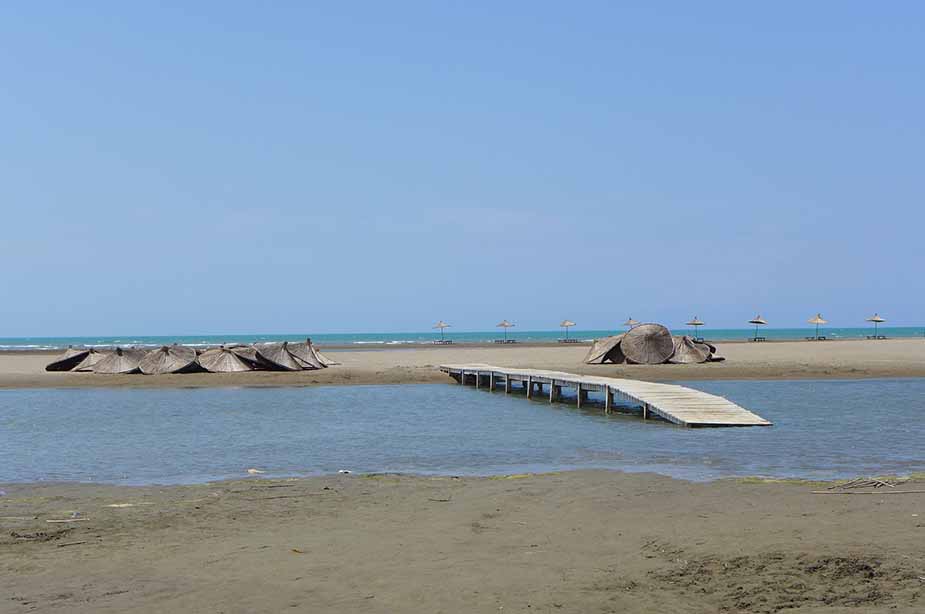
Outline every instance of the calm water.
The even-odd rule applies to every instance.
[[[925,379],[869,381],[699,382],[689,385],[728,397],[775,422],[772,428],[688,429],[626,415],[604,416],[597,410],[577,411],[573,405],[548,403],[451,385],[234,389],[109,390],[0,390],[0,482],[55,480],[129,483],[186,483],[244,476],[246,468],[257,467],[274,476],[331,473],[345,468],[357,472],[398,472],[478,475],[593,467],[658,472],[691,480],[740,475],[792,476],[822,478],[925,471]]]
[[[302,341],[309,335],[318,345],[354,345],[358,346],[399,345],[417,343],[429,343],[440,336],[429,331],[425,332],[390,333],[314,334],[310,333],[288,334],[198,335],[174,336],[95,336],[73,337],[30,337],[0,338],[0,350],[29,350],[65,348],[70,345],[92,347],[130,346],[153,347],[175,343],[193,346],[211,346],[220,344],[283,341]],[[697,333],[713,341],[743,340],[754,336],[754,329],[716,329],[704,328]],[[522,331],[508,330],[508,337],[523,342],[543,342],[554,343],[564,335],[561,330],[545,331]],[[485,343],[503,336],[499,330],[465,332],[447,332],[445,337],[459,343]],[[815,333],[814,327],[801,328],[763,328],[761,334],[771,340],[802,339]],[[862,338],[873,333],[873,327],[845,328],[826,327],[819,332],[831,338]],[[879,333],[891,337],[925,337],[925,327],[879,327]],[[626,331],[622,328],[613,330],[572,330],[568,336],[582,340],[590,340]],[[675,334],[692,334],[689,328],[679,327],[671,332]]]

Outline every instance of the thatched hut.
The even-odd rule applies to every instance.
[[[94,373],[107,374],[125,374],[138,372],[139,368],[139,364],[145,355],[145,351],[134,348],[125,349],[117,347],[93,365],[92,370]]]
[[[675,345],[670,331],[665,327],[659,324],[648,323],[636,325],[624,334],[620,347],[628,362],[639,364],[660,364],[665,362],[673,355]]]
[[[617,335],[595,340],[583,361],[587,364],[601,364],[609,362],[620,364],[626,361],[620,346],[624,334]]]
[[[142,373],[148,375],[174,373],[184,373],[202,369],[198,364],[196,351],[192,348],[174,344],[170,346],[163,346],[146,354],[139,364],[139,368]]]
[[[207,350],[198,356],[198,361],[201,367],[207,371],[215,373],[219,373],[242,372],[254,370],[255,366],[255,362],[243,357],[239,348],[233,348],[221,346],[220,347]],[[256,360],[256,351],[254,355]]]
[[[258,357],[263,360],[267,368],[274,370],[293,371],[298,371],[303,369],[302,364],[289,352],[289,343],[285,341],[281,343],[262,343],[255,346],[256,352]]]
[[[325,368],[329,365],[324,364],[317,356],[317,352],[313,346],[310,338],[307,338],[305,342],[301,343],[295,343],[289,344],[288,348],[289,352],[305,370],[312,370]]]
[[[75,348],[72,346],[68,346],[64,353],[44,367],[46,371],[71,371],[87,357],[90,352],[90,348]]]

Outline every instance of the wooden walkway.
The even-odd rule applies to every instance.
[[[546,394],[543,387],[547,386],[550,403],[560,398],[562,388],[575,388],[578,408],[587,401],[587,392],[604,392],[604,411],[609,413],[616,397],[642,408],[643,419],[652,415],[682,426],[698,427],[769,426],[770,422],[722,397],[677,385],[596,376],[580,375],[554,371],[507,368],[477,363],[440,365],[439,369],[463,384],[472,384],[494,391],[503,381],[505,392],[510,393],[515,382],[526,391],[527,398],[531,398],[537,394]]]

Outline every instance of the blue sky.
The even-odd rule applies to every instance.
[[[775,326],[795,326],[820,310],[836,326],[856,326],[876,310],[898,325],[925,321],[923,142],[925,131],[925,6],[916,2],[714,3],[347,2],[343,3],[162,2],[8,3],[0,6],[0,205],[2,209],[0,336],[43,335],[384,331],[425,330],[440,317],[459,329],[485,330],[506,317],[523,329],[551,329],[566,316],[586,328],[611,328],[629,316],[677,325],[696,313],[711,326],[739,326],[759,311]]]

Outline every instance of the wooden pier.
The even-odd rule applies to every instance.
[[[696,427],[771,426],[770,422],[722,397],[677,385],[596,376],[580,375],[554,371],[507,368],[477,363],[440,365],[439,369],[458,381],[461,385],[470,384],[493,391],[503,382],[505,392],[510,394],[514,382],[526,392],[527,398],[547,394],[550,402],[559,400],[563,388],[575,389],[577,407],[587,402],[588,392],[600,392],[604,394],[604,411],[609,414],[616,398],[642,408],[642,418],[657,417],[679,425]]]

